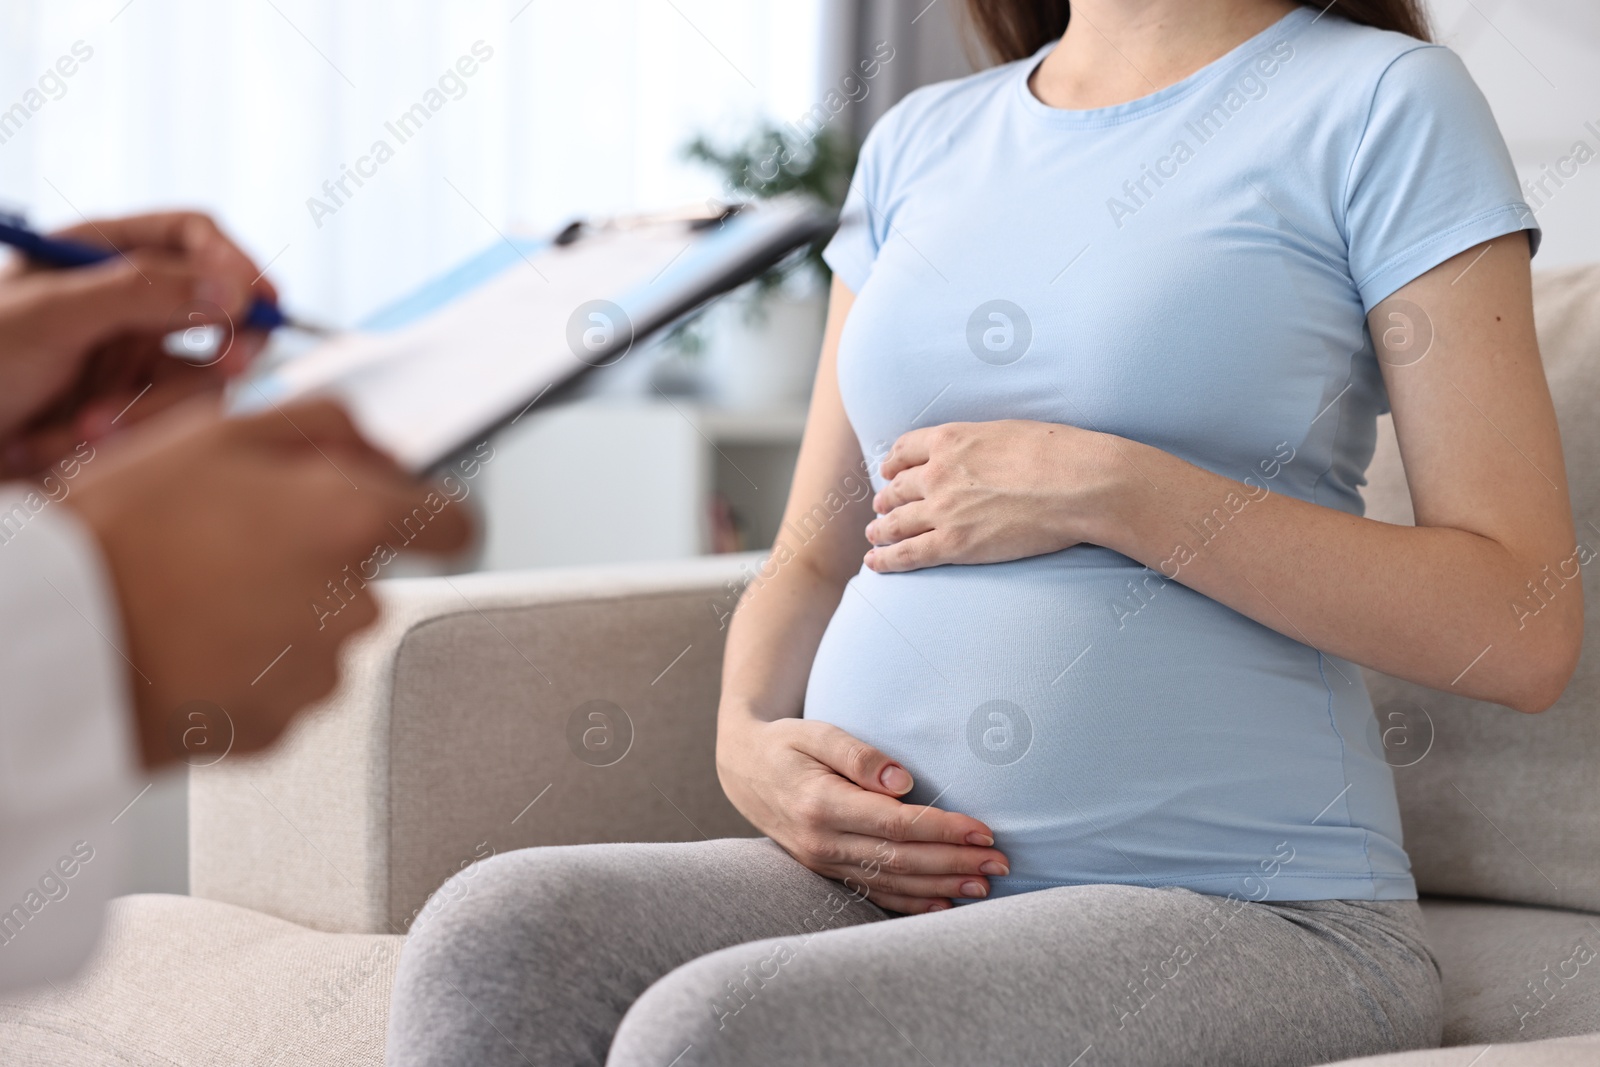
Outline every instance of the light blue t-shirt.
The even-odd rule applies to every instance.
[[[1087,545],[1017,562],[852,578],[813,663],[804,714],[834,723],[903,761],[918,780],[912,799],[986,820],[1014,866],[995,894],[1093,882],[1172,886],[1254,900],[1414,898],[1392,778],[1359,667],[1267,628],[1182,585],[1184,563],[1211,551],[1249,555],[1233,520],[1270,491],[1361,515],[1360,492],[1386,396],[1364,315],[1380,300],[1453,255],[1507,232],[1537,230],[1486,102],[1451,51],[1302,8],[1193,76],[1137,101],[1087,112],[1051,109],[1031,94],[1026,80],[1043,55],[916,92],[886,115],[867,140],[829,263],[858,298],[841,337],[838,372],[845,408],[873,471],[890,443],[910,428],[1013,417],[1075,425],[1139,440],[1247,485],[1190,520],[1187,540],[1155,571],[1105,548]],[[1306,558],[1305,567],[1346,568],[1348,561]]]

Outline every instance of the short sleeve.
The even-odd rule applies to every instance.
[[[852,293],[860,292],[888,235],[887,206],[890,192],[888,179],[894,168],[896,152],[891,131],[898,109],[891,109],[873,127],[863,144],[840,217],[839,229],[824,250],[822,258]]]
[[[1445,47],[1425,46],[1400,55],[1378,80],[1366,128],[1351,165],[1345,201],[1345,221],[1350,270],[1367,310],[1438,264],[1484,241],[1527,229],[1532,250],[1537,250],[1540,233],[1532,211],[1524,201],[1510,156],[1488,104],[1459,58]]]

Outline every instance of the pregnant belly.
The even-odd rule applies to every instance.
[[[1320,654],[1107,549],[1084,547],[1006,564],[881,575],[865,570],[850,582],[814,659],[804,715],[834,724],[903,762],[918,782],[909,800],[967,813],[988,823],[1012,862],[1012,876],[995,881],[997,894],[1064,884],[1106,883],[1181,885],[1204,892],[1290,899],[1348,894],[1366,896],[1379,873],[1409,886],[1390,774],[1376,745],[1370,705],[1357,667]],[[1265,895],[1255,888],[1270,867],[1274,881]]]

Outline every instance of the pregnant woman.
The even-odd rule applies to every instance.
[[[1425,43],[1417,9],[1402,0],[1302,6],[1283,0],[1074,0],[985,0],[968,12],[1004,66],[911,94],[869,136],[829,260],[836,273],[829,328],[781,543],[730,623],[716,759],[727,794],[765,839],[533,849],[488,860],[405,948],[392,1010],[391,1063],[652,1065],[1311,1064],[1438,1043],[1441,999],[1362,666],[1533,713],[1554,702],[1575,666],[1583,611],[1575,586],[1531,620],[1511,605],[1575,544],[1559,441],[1532,327],[1529,259],[1539,236],[1486,103],[1453,53]],[[1360,489],[1383,411],[1393,411],[1416,513],[1414,529],[1364,519]]]

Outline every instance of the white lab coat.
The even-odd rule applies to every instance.
[[[104,904],[118,891],[126,864],[126,827],[114,823],[150,779],[140,775],[130,708],[130,680],[139,678],[122,654],[125,644],[111,582],[94,539],[70,509],[27,484],[0,485],[0,992],[69,977],[89,958],[101,931]]]

